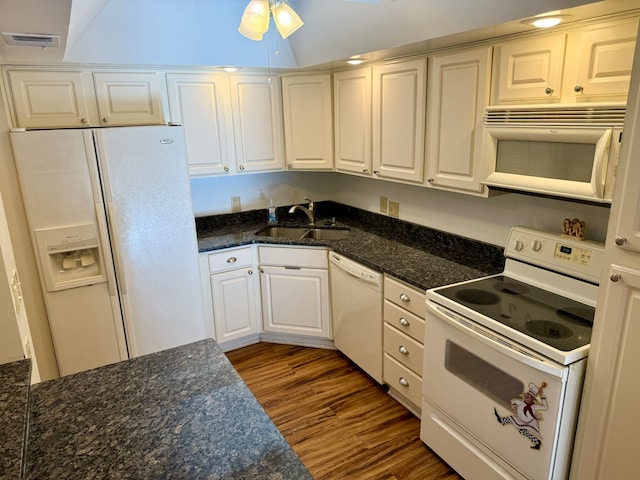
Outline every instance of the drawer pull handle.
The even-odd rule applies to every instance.
[[[410,325],[410,323],[406,318],[402,317],[399,320],[399,322],[402,326],[407,327],[411,326]]]
[[[237,258],[235,257],[230,257],[225,261],[228,263],[235,263],[237,260]]]
[[[403,386],[406,387],[410,386],[409,385],[409,382],[403,377],[399,377],[398,383]]]
[[[399,350],[400,353],[404,355],[408,355],[409,354],[409,350],[404,346],[399,346],[398,350]]]
[[[407,294],[403,293],[402,292],[399,297],[402,302],[410,302],[410,298]]]

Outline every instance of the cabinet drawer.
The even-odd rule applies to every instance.
[[[408,336],[404,334],[387,324],[384,324],[384,338],[383,342],[385,354],[390,355],[398,361],[409,368],[414,372],[421,376],[423,368],[423,364],[424,348],[422,344],[417,342]]]
[[[397,329],[419,342],[424,344],[424,326],[425,322],[423,318],[417,316],[393,303],[388,300],[384,300],[384,321],[388,323]]]
[[[410,370],[385,353],[383,364],[383,378],[386,383],[395,390],[399,392],[416,405],[421,405],[422,389],[422,379]]]
[[[425,317],[426,309],[425,305],[426,295],[424,291],[420,291],[401,282],[393,278],[385,276],[384,283],[384,296],[392,302],[408,310],[421,318]]]
[[[252,256],[251,247],[245,247],[245,248],[230,250],[225,250],[215,253],[208,254],[208,259],[209,269],[211,273],[215,273],[232,269],[247,267],[252,265]]]
[[[259,246],[259,263],[263,265],[271,265],[287,267],[300,267],[326,269],[328,268],[328,258],[326,249],[285,247],[269,247]]]

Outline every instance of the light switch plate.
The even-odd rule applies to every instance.
[[[236,213],[241,211],[241,203],[240,196],[235,196],[231,197],[231,209],[232,213]]]
[[[399,202],[391,201],[389,201],[389,212],[388,212],[390,216],[397,218],[399,217]]]
[[[388,201],[387,197],[383,196],[380,196],[380,204],[379,209],[380,213],[384,213],[386,214],[388,210]]]

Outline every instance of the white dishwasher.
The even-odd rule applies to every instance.
[[[334,252],[330,252],[329,256],[334,343],[337,348],[379,383],[382,383],[382,321],[383,299],[382,289],[383,281],[383,275]]]

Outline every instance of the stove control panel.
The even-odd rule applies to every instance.
[[[511,231],[505,250],[506,257],[520,260],[538,266],[586,280],[593,283],[599,283],[604,261],[604,244],[586,240],[580,240],[550,232],[542,231],[520,226],[514,226]]]

